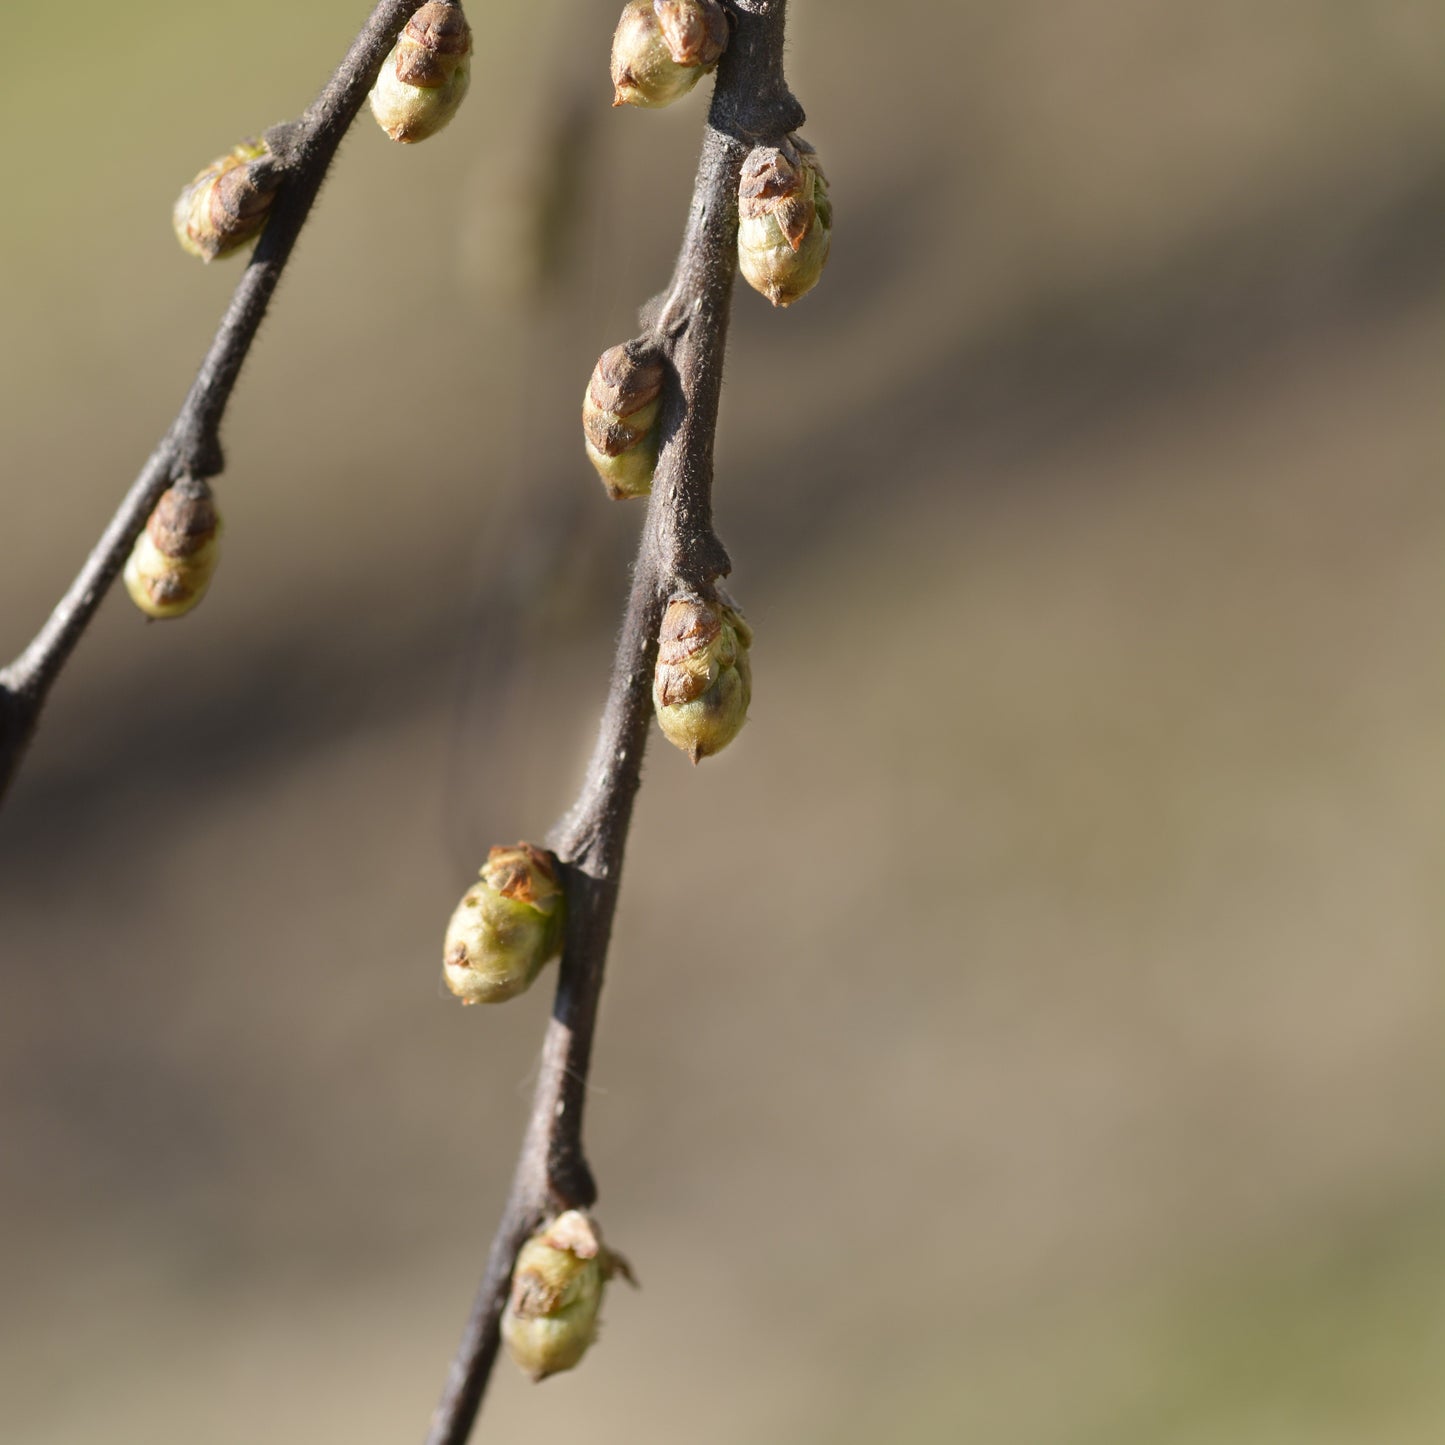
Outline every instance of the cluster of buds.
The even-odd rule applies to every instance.
[[[657,420],[664,367],[659,353],[637,342],[612,347],[599,358],[584,396],[582,415],[586,453],[613,500],[646,496],[650,491],[658,453]]]
[[[182,480],[163,494],[140,534],[125,565],[123,579],[129,595],[139,609],[151,619],[167,619],[186,614],[200,602],[217,565],[220,522],[209,487],[202,481]]]
[[[558,1216],[524,1244],[515,1261],[510,1295],[501,1322],[502,1338],[512,1359],[534,1382],[575,1366],[595,1339],[604,1284],[619,1272],[632,1283],[632,1276],[625,1259],[604,1247],[595,1223],[582,1211],[570,1210]]]
[[[689,92],[703,75],[714,69],[728,42],[727,18],[718,0],[628,0],[614,35],[611,59],[611,76],[614,87],[614,106],[626,104],[650,109],[666,106]]]
[[[701,758],[717,753],[735,738],[745,723],[751,696],[751,674],[748,653],[752,640],[751,629],[738,611],[726,601],[711,603],[676,596],[668,605],[661,625],[653,691],[655,710],[664,735],[696,764]]]
[[[830,250],[832,213],[826,181],[812,147],[796,135],[785,138],[779,147],[756,147],[748,156],[742,169],[739,193],[739,268],[746,281],[776,306],[786,307],[808,292],[820,278]]]
[[[184,250],[206,262],[235,253],[258,235],[265,224],[279,180],[275,174],[262,175],[253,164],[270,154],[263,140],[245,140],[203,169],[183,190],[173,209],[173,228]]]
[[[467,891],[449,921],[444,944],[444,975],[448,988],[466,1004],[502,1002],[528,989],[542,966],[562,950],[565,901],[556,863],[552,855],[526,842],[512,847],[493,847],[480,873],[480,881]]]
[[[460,5],[447,0],[430,0],[413,14],[384,63],[369,97],[372,114],[390,139],[403,143],[419,142],[442,130],[455,115],[468,89],[472,44],[471,31]]]

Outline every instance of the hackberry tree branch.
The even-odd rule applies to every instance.
[[[0,801],[24,755],[50,690],[89,625],[161,495],[183,477],[202,482],[221,473],[224,464],[219,432],[231,394],[280,278],[342,138],[359,111],[397,37],[418,6],[418,0],[380,0],[316,101],[297,119],[264,133],[269,154],[260,173],[276,189],[265,227],[180,411],[140,472],[59,603],[24,651],[0,672]]]
[[[713,458],[731,294],[737,268],[776,304],[785,305],[812,286],[826,257],[831,215],[821,172],[795,132],[804,115],[785,84],[782,62],[786,0],[628,0],[618,32],[639,42],[612,55],[618,101],[651,106],[675,99],[718,66],[691,209],[671,285],[643,309],[640,336],[604,355],[589,391],[588,449],[613,497],[649,495],[632,587],[598,738],[580,795],[550,836],[551,853],[526,844],[495,850],[448,928],[447,981],[467,1002],[498,1002],[529,986],[541,964],[561,952],[557,989],[530,1118],[509,1196],[473,1311],[430,1429],[434,1445],[469,1436],[506,1324],[508,1348],[536,1378],[574,1364],[591,1339],[601,1279],[627,1267],[602,1242],[587,1214],[598,1193],[583,1144],[583,1121],[597,1014],[628,831],[653,709],[668,737],[697,760],[726,744],[744,721],[751,682],[745,655],[751,633],[717,585],[731,568],[712,518]],[[0,673],[0,791],[12,777],[50,689],[121,568],[144,526],[163,570],[173,562],[193,590],[182,600],[140,596],[131,565],[126,585],[143,610],[162,617],[192,605],[212,566],[215,520],[207,482],[224,468],[218,431],[239,371],[339,142],[369,92],[378,121],[394,140],[420,140],[446,122],[465,90],[470,37],[456,0],[382,0],[318,101],[301,116],[232,151],[196,179],[177,208],[177,229],[184,247],[209,260],[261,237],[185,403],[51,617],[24,653]],[[523,1315],[516,1293],[532,1260],[542,1277],[564,1255],[592,1282],[591,1311],[564,1350],[526,1364],[517,1323],[551,1325],[552,1299]]]
[[[670,287],[643,310],[639,349],[664,358],[664,377],[658,423],[662,440],[600,732],[578,798],[548,839],[566,878],[567,923],[558,983],[524,1141],[477,1295],[427,1436],[428,1445],[461,1445],[470,1435],[501,1342],[501,1321],[518,1252],[550,1216],[594,1205],[598,1193],[582,1138],[593,1041],[626,843],[654,706],[652,689],[660,626],[670,599],[680,594],[711,601],[731,562],[712,525],[713,459],[729,313],[738,256],[738,195],[742,168],[754,145],[778,145],[805,117],[784,81],[782,62],[786,0],[731,0],[731,41],[719,64],[684,238]]]

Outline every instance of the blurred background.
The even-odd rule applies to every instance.
[[[1442,1053],[1441,319],[1445,319],[1445,15],[1430,1],[1181,5],[794,0],[789,69],[832,184],[838,230],[821,289],[786,314],[738,291],[718,448],[717,518],[756,637],[753,720],[733,749],[697,770],[655,738],[632,837],[596,1059],[589,1131],[605,1229],[644,1283],[608,1296],[604,1338],[582,1368],[537,1390],[500,1366],[478,1439],[784,1445],[1401,1445],[1445,1439],[1445,1130]],[[118,589],[69,666],[0,822],[0,1433],[13,1444],[419,1440],[463,1320],[513,1165],[551,984],[502,1010],[460,1010],[437,986],[442,926],[491,842],[541,837],[577,788],[602,699],[641,509],[608,504],[582,455],[577,409],[590,367],[665,280],[685,215],[708,87],[663,114],[610,110],[605,61],[616,5],[548,0],[474,10],[473,95],[444,136],[403,149],[361,117],[289,269],[227,419],[223,564],[205,606],[183,624],[146,626]],[[365,14],[358,1],[72,4],[17,11],[0,62],[9,198],[0,210],[1,657],[28,641],[177,408],[239,271],[183,257],[168,228],[173,195],[212,155],[308,104]]]

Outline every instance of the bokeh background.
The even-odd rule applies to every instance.
[[[1442,1114],[1442,328],[1445,311],[1445,16],[1431,0],[1184,5],[794,0],[790,70],[832,182],[838,225],[826,283],[787,314],[738,293],[719,442],[717,516],[756,637],[753,721],[729,753],[697,770],[655,739],[628,860],[590,1106],[603,1226],[644,1283],[608,1297],[604,1338],[581,1370],[537,1390],[500,1368],[478,1439],[774,1445],[1411,1445],[1445,1439],[1445,1118]],[[0,823],[0,1435],[13,1444],[418,1440],[463,1319],[510,1173],[551,989],[495,1011],[458,1009],[437,988],[441,927],[490,842],[541,836],[577,786],[602,697],[640,512],[606,503],[581,454],[577,404],[591,364],[665,278],[685,214],[706,90],[663,114],[609,110],[605,60],[615,6],[575,0],[483,7],[471,99],[445,136],[402,149],[361,118],[299,247],[228,417],[224,560],[211,597],[185,624],[147,626],[117,594],[72,661]],[[364,14],[358,1],[72,4],[9,14],[0,96],[7,146],[0,265],[0,654],[28,640],[178,405],[237,274],[182,257],[168,231],[173,194],[211,155],[307,104]]]

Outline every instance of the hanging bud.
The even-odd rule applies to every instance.
[[[592,374],[584,398],[582,414],[586,453],[613,500],[646,496],[650,491],[658,450],[656,422],[663,376],[663,363],[657,352],[633,343],[613,347],[602,354]]]
[[[265,224],[278,182],[259,182],[250,165],[268,154],[264,141],[246,140],[206,167],[184,188],[173,209],[173,227],[184,250],[206,262],[232,254],[257,236]]]
[[[729,40],[726,16],[717,0],[629,0],[623,11],[614,36],[611,61],[611,76],[615,91],[613,106],[627,104],[647,108],[664,107],[688,93],[702,76],[715,67]]]
[[[594,1222],[582,1211],[570,1210],[557,1217],[522,1246],[515,1263],[510,1296],[501,1321],[501,1333],[510,1356],[534,1382],[575,1366],[596,1337],[598,1315],[605,1283],[618,1273],[633,1282],[626,1260],[604,1247]]]
[[[455,115],[468,89],[472,42],[470,29],[460,5],[444,0],[430,0],[416,11],[386,58],[369,98],[373,116],[391,139],[403,143],[422,141],[444,128]]]
[[[719,751],[736,737],[745,722],[751,695],[751,676],[748,652],[753,634],[742,616],[726,602],[705,603],[679,597],[669,602],[661,626],[653,693],[659,723],[668,740],[690,756],[694,763]]]
[[[444,975],[448,988],[466,1004],[502,1002],[524,991],[530,985],[543,965],[560,952],[563,938],[564,897],[555,861],[550,854],[524,842],[512,847],[492,847],[477,883],[469,889],[450,919],[444,945]]]
[[[743,165],[739,194],[739,267],[746,281],[776,306],[786,307],[812,289],[821,275],[830,250],[832,213],[827,184],[811,145],[792,135],[779,147],[755,147]]]
[[[162,495],[135,544],[122,572],[125,586],[136,606],[151,619],[165,619],[183,615],[196,606],[204,595],[217,564],[220,522],[209,487],[203,482],[185,480],[172,487]]]

